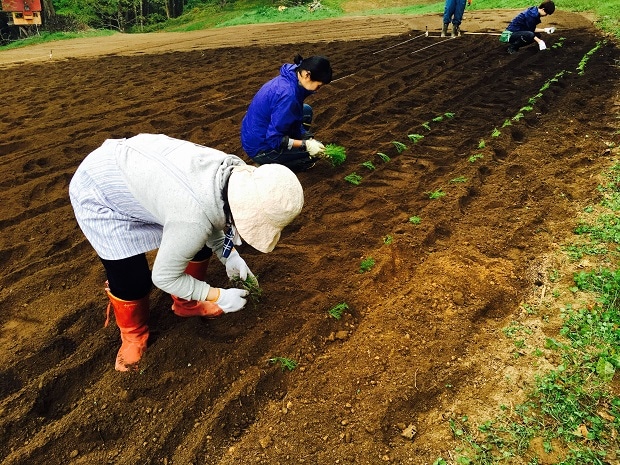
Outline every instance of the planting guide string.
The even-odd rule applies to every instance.
[[[428,31],[428,27],[427,25],[425,33],[419,35],[388,47],[372,52],[372,55],[375,55],[391,49],[402,45],[412,41],[421,37],[425,37],[440,38],[440,36],[433,36],[429,35]],[[413,54],[421,51],[444,42],[448,40],[452,40],[454,38],[450,37],[451,38],[446,38],[440,41],[435,43],[424,47],[409,53]],[[341,77],[337,79],[332,80],[332,82],[336,82],[352,76],[356,74],[355,72]]]

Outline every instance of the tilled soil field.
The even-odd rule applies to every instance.
[[[371,18],[218,30],[206,41],[160,43],[156,33],[151,48],[106,49],[89,43],[81,54],[59,42],[50,59],[39,47],[30,58],[19,59],[19,51],[0,52],[0,94],[5,105],[0,117],[0,159],[2,199],[0,253],[0,463],[5,464],[229,464],[430,463],[456,446],[448,422],[454,415],[469,414],[473,420],[491,416],[502,403],[518,402],[531,382],[532,358],[515,359],[502,330],[510,321],[527,319],[522,303],[543,301],[548,284],[545,270],[562,266],[558,246],[569,236],[583,207],[597,201],[597,177],[617,154],[619,103],[618,48],[602,37],[585,17],[558,11],[547,23],[558,27],[542,53],[532,46],[510,56],[495,35],[515,13],[475,12],[462,27],[472,33],[452,40],[438,37],[439,18]],[[218,320],[180,319],[170,311],[171,297],[155,288],[152,292],[149,347],[140,373],[122,374],[113,369],[120,338],[115,324],[103,328],[107,303],[102,265],[77,226],[68,198],[68,183],[81,160],[105,140],[149,131],[186,139],[244,157],[239,140],[239,124],[255,91],[298,53],[328,55],[335,72],[334,81],[306,101],[314,107],[316,138],[347,147],[347,162],[336,169],[323,161],[299,176],[307,198],[302,214],[285,230],[275,251],[264,255],[244,245],[239,250],[261,282],[262,301]],[[214,262],[207,280],[217,286],[228,286],[223,267]],[[327,310],[344,301],[349,308],[340,320],[330,317]],[[285,370],[271,360],[280,356],[298,362],[294,371]],[[577,69],[583,57],[600,42],[581,74]],[[343,178],[354,172],[363,179],[355,186]],[[375,266],[361,273],[361,261],[372,258]],[[558,330],[552,323],[538,328],[542,335]],[[532,109],[513,119],[540,92]]]

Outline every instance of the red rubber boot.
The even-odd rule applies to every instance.
[[[197,316],[211,318],[216,318],[220,316],[225,312],[214,302],[208,301],[187,300],[171,295],[173,301],[172,310],[177,316],[184,317],[192,317]],[[200,262],[190,261],[186,268],[185,273],[199,280],[203,280],[205,276],[209,263],[209,259]]]
[[[121,338],[122,343],[117,355],[115,365],[115,370],[123,372],[138,369],[138,365],[147,346],[147,342],[149,335],[148,323],[149,309],[149,295],[146,296],[139,300],[127,301],[119,299],[112,295],[109,289],[106,286],[106,292],[110,301],[108,308],[108,316],[110,307],[113,308],[117,324],[120,330]]]

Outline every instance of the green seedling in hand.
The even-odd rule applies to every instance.
[[[257,277],[253,276],[249,276],[244,280],[237,276],[232,278],[232,281],[236,287],[250,291],[249,292],[248,297],[251,302],[256,305],[259,302],[262,295],[262,290],[259,285]]]
[[[328,312],[329,315],[334,318],[338,320],[341,319],[342,315],[343,315],[344,311],[348,310],[349,308],[347,304],[343,302],[343,303],[338,304],[331,308]]]
[[[341,146],[333,144],[327,144],[325,147],[325,154],[334,167],[339,166],[343,164],[346,159],[346,149]]]

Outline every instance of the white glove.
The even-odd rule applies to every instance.
[[[550,34],[554,33],[555,29],[554,27],[548,27],[543,29],[545,33]]]
[[[539,46],[539,50],[545,50],[547,48],[545,42],[541,40],[540,40],[538,44]]]
[[[232,250],[229,256],[226,260],[225,265],[227,274],[230,280],[238,276],[244,282],[249,276],[254,277],[254,275],[240,255],[236,250]]]
[[[215,302],[222,310],[225,313],[235,312],[241,310],[245,305],[247,301],[245,297],[248,295],[249,291],[244,289],[231,288],[229,289],[220,289],[220,294],[218,298]]]
[[[320,142],[314,139],[309,139],[305,141],[306,149],[311,157],[319,157],[325,153],[325,146]]]

